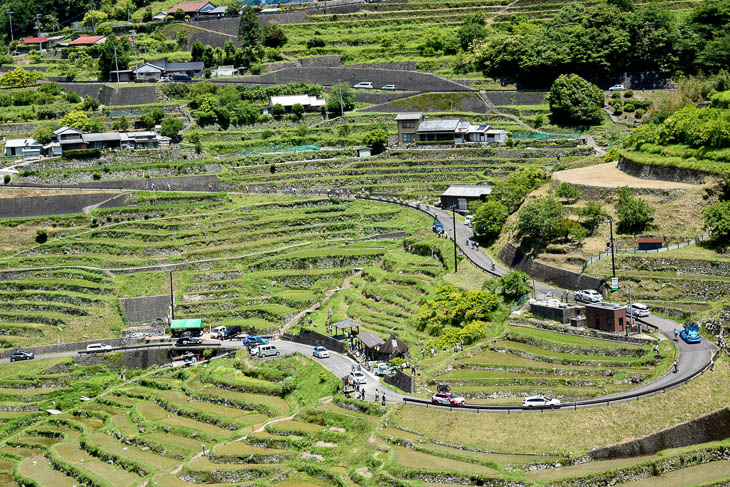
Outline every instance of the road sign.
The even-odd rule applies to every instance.
[[[612,277],[611,280],[611,290],[613,290],[614,291],[619,289],[619,285],[618,278],[616,277]]]

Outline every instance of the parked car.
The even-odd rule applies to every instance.
[[[353,88],[358,89],[372,89],[373,87],[373,83],[371,82],[360,82],[353,86]]]
[[[618,84],[611,86],[609,89],[609,91],[623,91],[626,89],[624,85],[622,84]]]
[[[216,339],[221,339],[224,335],[226,330],[226,326],[218,326],[214,328],[211,335],[211,338]]]
[[[28,352],[24,351],[19,350],[12,352],[10,358],[10,362],[20,361],[27,360],[32,360],[36,357],[35,356],[33,352]]]
[[[176,342],[175,346],[182,346],[201,345],[203,340],[187,337],[182,337],[184,338],[179,338]]]
[[[575,292],[575,300],[591,303],[595,303],[602,302],[603,298],[601,294],[594,290],[586,289],[588,290],[581,290]]]
[[[373,373],[376,375],[380,376],[389,375],[395,370],[392,368],[387,364],[383,363],[379,363],[373,367]]]
[[[259,345],[252,347],[250,351],[251,356],[257,356],[261,358],[272,356],[276,356],[281,355],[275,345],[267,344],[259,344]]]
[[[701,341],[701,336],[699,332],[699,326],[695,323],[688,323],[680,332],[680,336],[687,344],[700,343]]]
[[[358,371],[357,371],[350,374],[350,379],[359,384],[366,384],[367,382],[367,377],[362,372]]]
[[[246,345],[268,343],[268,340],[264,339],[259,336],[252,335],[248,335],[243,338],[243,344]]]
[[[523,399],[523,407],[560,407],[560,400],[556,399],[552,399],[542,395],[537,396],[533,396],[527,397]]]
[[[466,226],[471,227],[471,225],[473,217],[472,215],[467,215],[465,218],[465,225],[468,225]]]
[[[380,89],[385,90],[394,91],[396,90],[396,86],[393,84],[386,84]]]
[[[645,305],[640,303],[634,303],[627,307],[626,311],[628,316],[641,317],[648,317],[650,314],[649,308]]]
[[[325,347],[321,346],[315,346],[313,350],[313,356],[317,358],[329,358],[329,352]]]
[[[233,339],[238,335],[239,335],[242,331],[240,326],[233,326],[226,328],[226,329],[222,337],[223,340],[228,340]]]
[[[452,393],[446,392],[438,393],[433,395],[431,400],[433,404],[438,404],[454,406],[461,406],[465,405],[465,399],[462,397]]]
[[[441,222],[435,220],[432,226],[432,231],[435,233],[440,233],[444,232],[444,228]]]
[[[111,350],[113,348],[109,345],[106,345],[98,343],[94,343],[96,344],[91,344],[87,345],[86,350],[88,352],[99,352]]]

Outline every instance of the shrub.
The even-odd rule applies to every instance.
[[[36,235],[35,240],[37,243],[42,244],[46,242],[48,238],[48,235],[46,230],[44,229],[40,229],[36,231]]]
[[[635,110],[634,115],[635,119],[639,120],[642,119],[646,112],[646,110],[640,108]]]
[[[272,113],[274,117],[279,117],[283,116],[286,112],[285,107],[284,109],[283,105],[276,103],[272,108]]]
[[[500,294],[502,294],[507,301],[513,301],[518,299],[531,290],[529,282],[530,279],[528,275],[521,271],[515,270],[516,271],[511,271],[499,278]]]
[[[631,103],[626,103],[624,106],[624,111],[628,113],[631,113],[635,111],[635,108],[633,104]]]
[[[559,186],[556,192],[556,196],[564,199],[567,201],[576,200],[580,194],[580,190],[575,186],[566,182],[562,182]]]
[[[633,90],[629,89],[624,92],[624,98],[632,98],[633,96]]]
[[[499,201],[492,199],[480,205],[475,212],[472,223],[475,233],[480,236],[490,239],[496,238],[501,231],[509,215],[508,209]]]
[[[62,157],[65,159],[79,159],[96,158],[101,156],[101,150],[97,148],[93,148],[91,149],[86,149],[70,150],[62,152]]]
[[[517,228],[520,235],[532,244],[538,246],[546,244],[553,240],[560,235],[560,224],[563,218],[564,212],[563,206],[556,200],[552,198],[541,198],[528,203],[519,211]]]
[[[307,41],[306,45],[307,49],[309,49],[325,47],[325,42],[322,38],[318,37],[312,37]]]
[[[4,182],[4,184],[8,185],[11,181],[11,176],[9,174],[5,174],[3,178]]]
[[[99,173],[96,172],[92,174],[92,179],[95,180],[100,180],[102,177],[100,173]]]
[[[597,86],[574,74],[559,76],[552,85],[548,98],[551,112],[555,121],[569,124],[592,125],[600,123],[603,118],[602,109],[604,102],[604,94]]]
[[[617,207],[619,221],[617,229],[620,233],[631,234],[636,234],[642,232],[652,220],[654,211],[643,199],[633,197],[633,191],[628,187],[623,187],[619,189],[619,199]]]

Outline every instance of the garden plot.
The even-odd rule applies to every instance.
[[[46,458],[41,455],[37,455],[26,459],[19,463],[17,470],[19,479],[28,479],[29,482],[33,482],[39,485],[51,485],[55,487],[75,487],[79,484],[77,480],[58,471],[53,469]]]
[[[87,475],[99,482],[108,482],[117,487],[128,487],[133,485],[139,481],[141,477],[101,461],[85,452],[78,442],[65,442],[57,445],[51,448],[50,453],[52,462],[56,461],[73,471],[75,470]]]
[[[103,433],[94,433],[89,435],[85,440],[92,448],[97,448],[105,454],[128,461],[150,473],[148,470],[150,466],[154,471],[166,469],[178,463],[175,459],[168,458],[148,451],[144,451],[135,446],[129,445],[124,445],[111,436]]]
[[[475,463],[470,463],[420,452],[405,447],[395,446],[396,458],[396,463],[400,466],[417,469],[447,471],[463,472],[489,475],[497,472],[497,470]]]

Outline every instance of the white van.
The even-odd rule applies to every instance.
[[[279,355],[280,353],[274,345],[266,344],[262,344],[257,347],[258,351],[258,355],[260,358]]]

